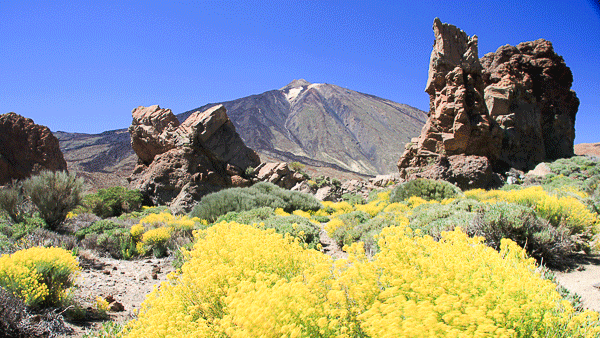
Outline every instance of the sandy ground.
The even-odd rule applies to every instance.
[[[120,323],[126,322],[133,318],[148,294],[163,281],[167,280],[166,275],[175,269],[172,266],[172,258],[135,260],[130,261],[96,257],[89,255],[87,259],[81,259],[82,271],[78,279],[75,296],[83,301],[84,307],[93,307],[97,296],[105,297],[112,296],[115,300],[123,305],[123,311],[109,312],[109,320]],[[86,331],[101,328],[101,321],[84,323],[77,325],[71,325],[75,332],[70,337],[82,336]]]
[[[568,290],[577,294],[582,297],[583,307],[600,312],[600,255],[590,257],[586,258],[581,261],[576,268],[566,272],[556,272],[557,281]]]

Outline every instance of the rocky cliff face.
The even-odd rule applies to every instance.
[[[54,171],[67,169],[67,165],[60,149],[58,140],[47,127],[35,124],[33,120],[14,113],[0,115],[0,185],[8,183],[15,179],[24,179],[36,174],[45,169]]]
[[[544,40],[522,43],[517,46],[505,46],[479,60],[476,36],[470,37],[463,31],[436,18],[434,24],[435,41],[431,57],[426,91],[430,96],[430,110],[428,119],[418,138],[414,138],[398,162],[398,167],[403,178],[408,179],[423,177],[448,180],[464,188],[489,187],[500,183],[500,176],[496,173],[503,173],[512,168],[523,170],[532,169],[539,162],[573,155],[574,126],[575,116],[579,102],[571,90],[572,74],[561,57],[555,54],[550,43]]]
[[[261,163],[258,155],[244,144],[226,113],[226,109],[221,104],[201,112],[192,113],[181,125],[170,109],[162,109],[157,105],[148,107],[138,107],[132,111],[133,121],[129,129],[132,147],[139,158],[138,164],[129,179],[131,186],[138,189],[155,204],[169,205],[174,212],[188,211],[202,196],[226,187],[246,186],[252,183],[243,177],[244,170],[248,167],[256,167]]]
[[[503,163],[521,170],[533,169],[537,163],[544,161],[552,161],[560,158],[573,156],[574,152],[573,147],[575,135],[574,125],[579,101],[571,87],[573,79],[572,73],[565,63],[562,57],[556,54],[551,43],[543,39],[521,43],[516,46],[504,45],[494,53],[488,53],[481,60],[485,84],[485,101],[490,114],[498,123],[503,132],[502,148],[499,157]]]

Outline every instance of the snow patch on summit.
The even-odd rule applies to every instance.
[[[302,92],[303,88],[304,87],[296,87],[298,88],[293,88],[289,90],[289,92],[285,94],[286,97],[288,101],[292,101],[293,100]]]

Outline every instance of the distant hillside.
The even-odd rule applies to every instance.
[[[81,176],[85,178],[89,188],[95,189],[127,184],[125,178],[130,175],[137,161],[137,157],[132,150],[130,143],[130,137],[127,129],[121,129],[119,130],[107,131],[100,134],[93,134],[58,132],[53,133],[59,140],[61,150],[63,153],[69,170],[75,171]]]
[[[285,87],[260,94],[222,103],[226,108],[229,116],[245,143],[263,156],[274,158],[285,161],[299,161],[307,164],[332,166],[351,171],[370,175],[383,174],[397,171],[396,164],[410,138],[418,135],[427,118],[427,113],[412,107],[329,84],[312,84],[304,80],[295,80]],[[178,115],[181,122],[195,111],[205,109],[215,104],[209,104]]]
[[[331,175],[332,170],[348,174],[374,175],[397,172],[396,163],[410,138],[418,136],[428,116],[425,112],[412,107],[329,84],[312,84],[302,80],[295,80],[283,88],[222,103],[244,142],[259,153],[263,161],[298,161],[311,166],[331,168],[324,170]],[[130,146],[129,134],[125,128],[96,134],[55,132],[70,169],[79,172],[89,180],[92,186],[101,187],[127,183],[125,179],[131,172],[137,160]],[[178,115],[181,122],[196,110],[203,110],[218,103],[205,105]]]
[[[576,155],[586,155],[600,157],[600,143],[580,143],[582,144],[578,144],[574,145],[574,151]]]

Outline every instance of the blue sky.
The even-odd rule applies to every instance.
[[[130,126],[132,108],[157,104],[179,113],[212,102],[226,101],[283,87],[294,79],[303,78],[313,83],[326,82],[413,106],[428,111],[429,98],[424,89],[433,39],[432,23],[436,16],[478,37],[480,57],[502,45],[544,38],[552,42],[557,53],[563,56],[574,75],[574,88],[581,102],[576,125],[576,143],[600,142],[600,15],[597,2],[591,0],[497,1],[326,1],[175,1],[74,1],[0,1],[0,113],[15,112],[56,130],[93,133]]]

